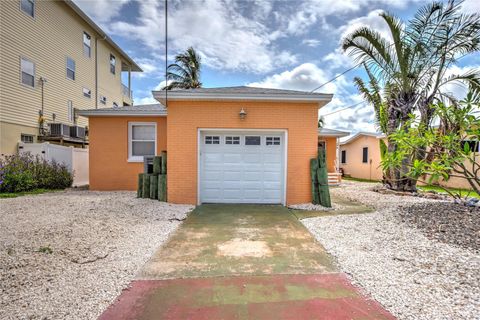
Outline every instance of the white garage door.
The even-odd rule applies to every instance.
[[[283,132],[238,132],[200,131],[200,202],[205,203],[258,203],[277,204],[284,203],[284,196],[285,136]]]

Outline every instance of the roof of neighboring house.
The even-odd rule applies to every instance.
[[[348,132],[337,130],[326,128],[321,128],[319,129],[318,130],[318,134],[319,136],[332,137],[345,137],[351,134]]]
[[[128,56],[104,31],[87,15],[71,0],[64,0],[65,3],[73,10],[89,25],[102,37],[104,37],[106,42],[108,43],[120,53],[122,57],[130,63],[132,68],[131,71],[143,72],[143,70],[137,65],[133,59]]]
[[[165,90],[157,91],[152,91],[153,96],[162,103],[165,103],[165,96],[167,95],[169,101],[198,100],[243,100],[278,101],[287,101],[291,102],[295,101],[302,102],[323,102],[327,103],[332,100],[333,94],[314,93],[303,91],[279,89],[262,88],[243,86],[235,86],[233,87],[201,88],[189,89],[180,89],[170,90],[166,93]]]
[[[88,117],[89,116],[167,116],[167,109],[162,104],[158,103],[156,104],[147,104],[143,105],[127,106],[112,108],[89,109],[85,110],[79,110],[78,113],[79,115]]]
[[[382,133],[370,132],[358,132],[346,140],[340,143],[340,145],[344,145],[352,142],[362,136],[367,136],[374,137],[380,139],[380,138],[384,138],[386,136]]]

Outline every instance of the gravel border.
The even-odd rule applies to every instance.
[[[95,319],[126,288],[137,272],[156,250],[181,223],[177,221],[182,219],[194,208],[189,205],[174,205],[148,199],[135,199],[135,192],[109,192],[68,191],[0,200],[1,211],[0,220],[0,319]]]
[[[400,222],[398,213],[409,205],[428,202],[433,206],[439,201],[413,197],[401,197],[393,195],[385,195],[370,191],[374,185],[366,183],[345,182],[341,188],[332,189],[332,193],[375,207],[377,211],[373,213],[363,214],[328,216],[301,220],[305,225],[324,246],[337,260],[339,267],[350,276],[353,283],[358,285],[400,319],[478,319],[480,309],[480,256],[470,250],[428,239],[418,230]]]

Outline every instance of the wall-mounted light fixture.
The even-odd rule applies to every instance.
[[[242,108],[239,113],[240,119],[243,120],[244,120],[247,115],[247,112],[243,109],[245,108]]]

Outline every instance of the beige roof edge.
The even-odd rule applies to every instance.
[[[168,91],[168,101],[175,101],[202,100],[206,101],[211,100],[234,100],[273,101],[288,101],[295,102],[293,101],[312,102],[329,102],[333,99],[333,94],[300,94],[290,93],[268,94],[263,94],[251,93],[247,94],[235,93],[201,93]],[[163,104],[165,104],[165,91],[152,91],[153,97]]]
[[[132,65],[132,71],[143,72],[143,70],[137,65],[133,59],[128,56],[104,31],[85,13],[71,0],[62,0],[72,9],[97,32],[102,36],[106,38],[104,39],[117,50],[123,57],[125,59]]]
[[[344,145],[352,142],[361,136],[368,136],[373,137],[378,139],[382,139],[386,136],[382,133],[361,132],[358,132],[346,140],[340,143],[340,145]]]

